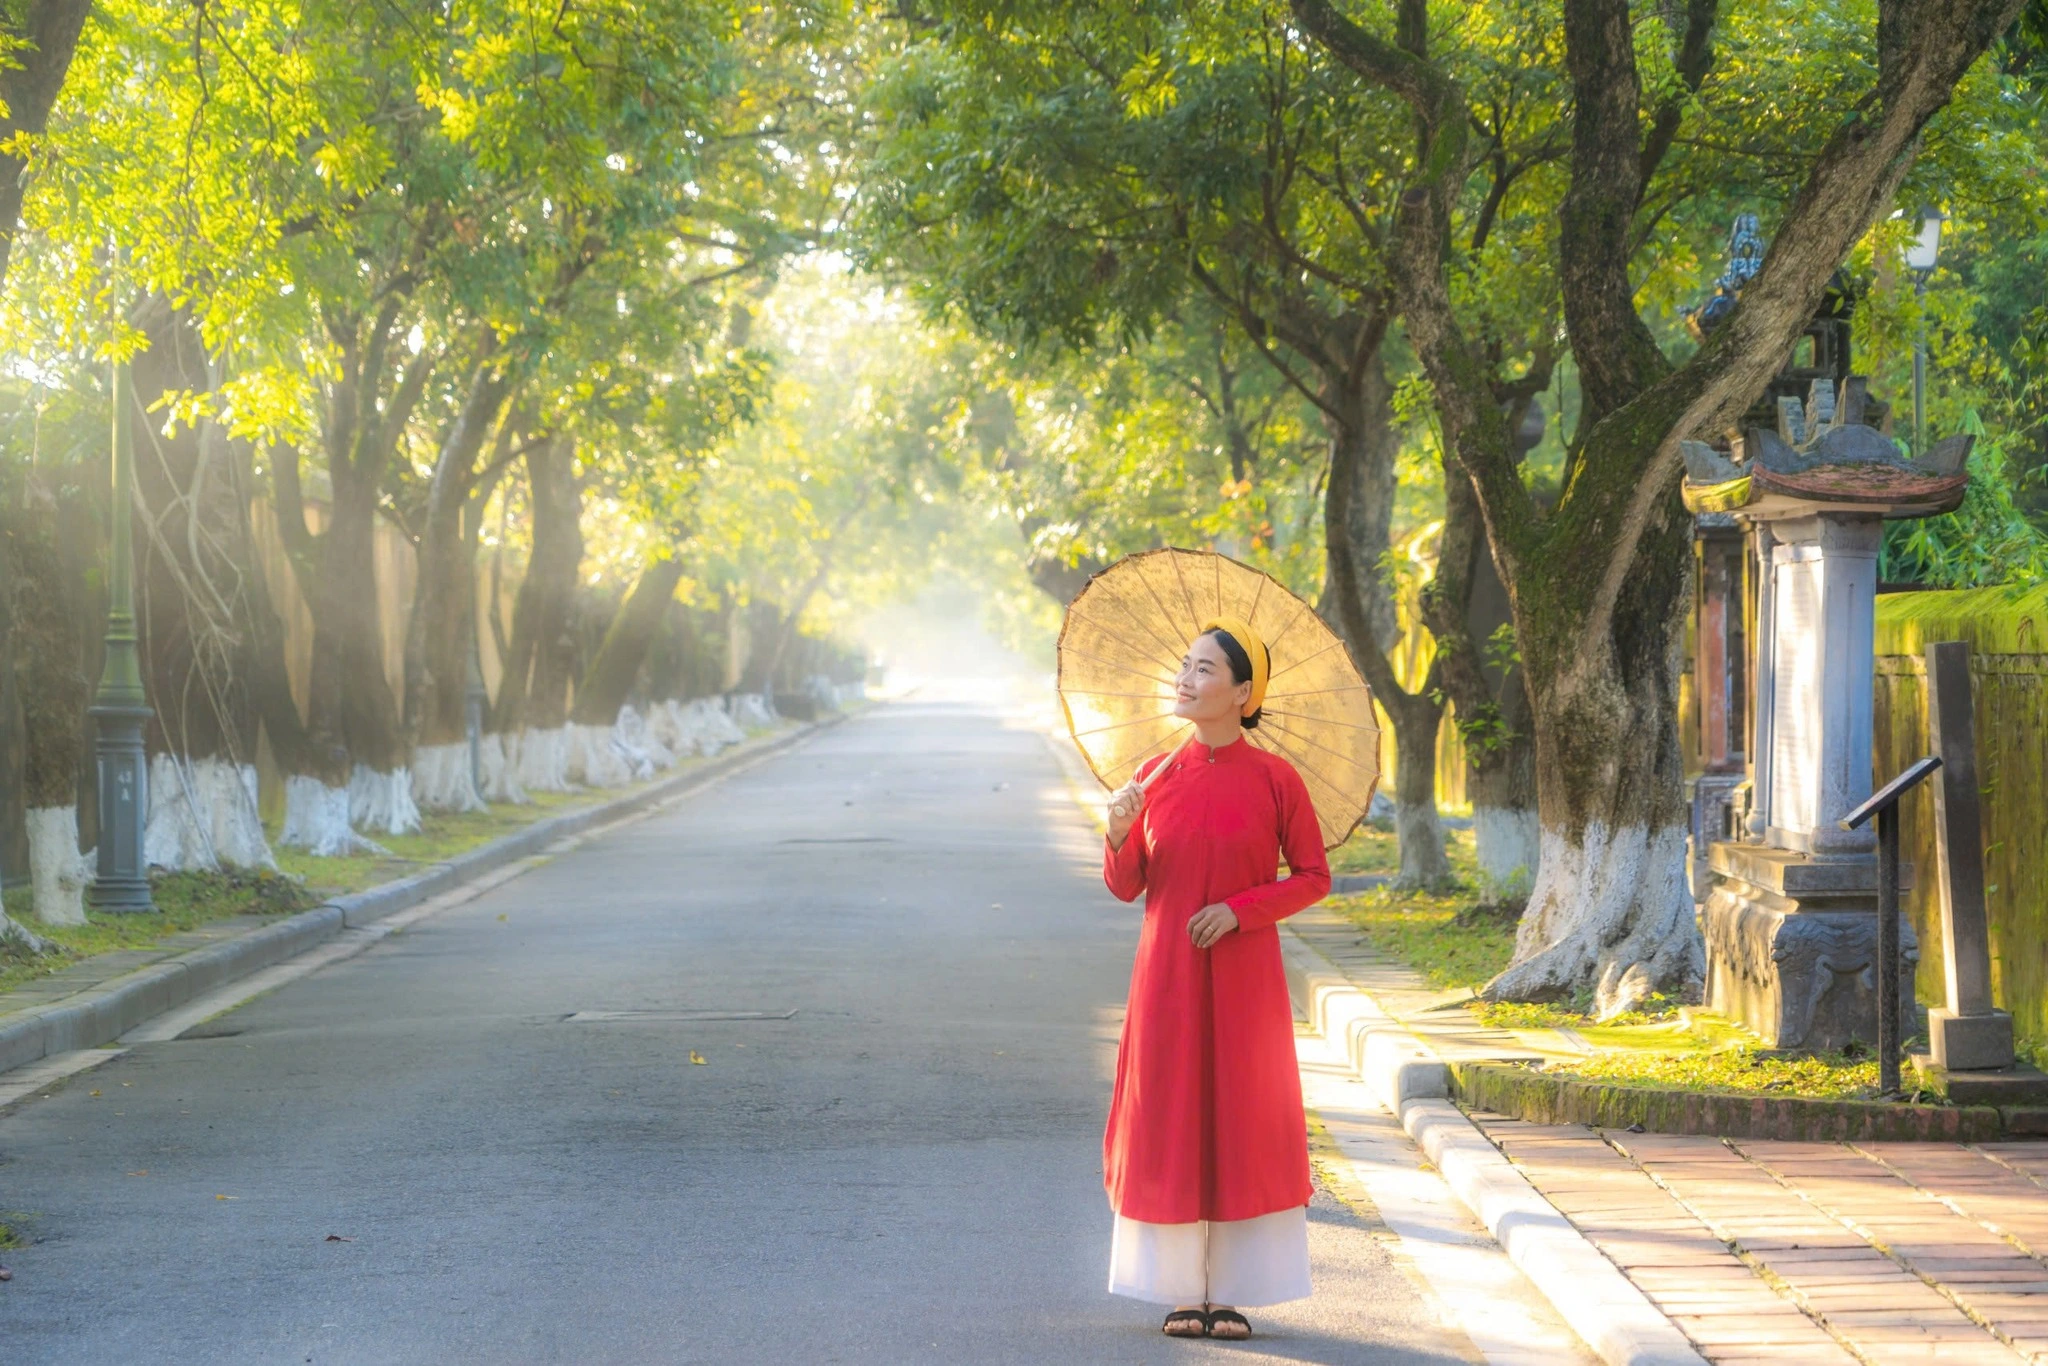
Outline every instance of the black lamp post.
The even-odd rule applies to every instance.
[[[131,535],[133,482],[129,380],[125,364],[115,364],[112,381],[112,501],[108,575],[109,598],[102,677],[89,714],[94,718],[98,793],[97,875],[86,896],[95,910],[123,913],[155,912],[143,847],[148,795],[143,729],[152,712],[146,698],[139,662],[133,606]]]
[[[1915,276],[1916,303],[1922,304],[1915,347],[1913,388],[1914,418],[1913,453],[1916,457],[1925,453],[1925,382],[1927,349],[1924,310],[1925,289],[1937,263],[1944,218],[1938,209],[1924,205],[1919,212],[1917,236],[1907,247],[1905,253],[1906,264]]]

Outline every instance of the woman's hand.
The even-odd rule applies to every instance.
[[[1208,949],[1224,935],[1239,928],[1239,921],[1234,911],[1225,902],[1206,906],[1187,923],[1188,934],[1194,946],[1199,949]]]
[[[1119,848],[1142,812],[1145,800],[1145,788],[1134,778],[1110,795],[1107,807],[1107,838],[1112,848]]]

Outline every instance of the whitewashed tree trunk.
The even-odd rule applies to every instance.
[[[358,829],[385,835],[402,835],[416,833],[421,829],[420,811],[413,798],[411,780],[407,767],[401,766],[382,773],[359,763],[353,770],[349,787],[349,808],[351,823]]]
[[[517,740],[516,782],[527,791],[562,793],[575,791],[577,786],[570,777],[568,765],[569,743],[566,726],[524,730]]]
[[[717,702],[709,698],[693,701],[690,705],[697,719],[699,743],[705,754],[714,755],[722,748],[740,743],[746,739],[745,732],[728,711]]]
[[[481,737],[479,761],[483,789],[480,795],[488,802],[522,805],[531,803],[531,798],[519,782],[517,754],[520,737],[490,732]]]
[[[0,910],[0,943],[23,955],[38,955],[48,951],[49,943],[6,914],[4,910]]]
[[[1491,901],[1520,901],[1529,895],[1540,868],[1541,824],[1533,806],[1501,807],[1475,805],[1473,817],[1476,854],[1482,896]]]
[[[76,806],[69,804],[27,810],[26,817],[34,916],[46,926],[73,926],[88,923],[81,894],[90,872],[79,850]]]
[[[1687,999],[1697,999],[1705,978],[1705,953],[1684,876],[1686,828],[1631,826],[1612,831],[1596,821],[1576,840],[1552,831],[1542,832],[1538,876],[1518,931],[1514,965],[1489,982],[1481,994],[1488,1000],[1549,1001],[1564,999],[1587,982],[1593,985],[1595,1011],[1604,1019],[1630,1009],[1664,985],[1674,985]]]
[[[611,742],[640,780],[652,777],[655,773],[674,767],[677,757],[654,733],[648,722],[630,704],[622,707],[612,732]]]
[[[258,804],[257,775],[253,765],[238,765],[219,755],[190,759],[161,752],[150,757],[149,804],[144,833],[144,855],[148,866],[175,871],[209,871],[224,866],[273,869],[277,866],[263,828]]]
[[[345,857],[357,854],[389,855],[387,849],[358,833],[351,824],[349,788],[337,785],[332,787],[309,775],[289,775],[285,783],[285,817],[278,842],[280,846],[302,849],[318,857]]]
[[[415,747],[410,771],[412,796],[420,809],[442,812],[473,812],[486,810],[487,806],[473,781],[468,743],[464,741]]]
[[[567,773],[571,781],[593,787],[606,788],[625,786],[635,780],[634,770],[612,742],[613,727],[571,722],[565,729],[567,736]]]
[[[649,734],[670,754],[672,763],[691,757],[700,751],[694,731],[694,721],[681,704],[672,698],[651,707],[647,720]]]
[[[741,694],[735,700],[734,717],[742,727],[749,730],[773,726],[777,719],[771,704],[765,694]]]

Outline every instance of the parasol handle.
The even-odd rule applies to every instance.
[[[1138,781],[1139,790],[1148,792],[1151,785],[1162,775],[1172,767],[1174,762],[1186,747],[1188,741],[1184,739],[1151,774]]]

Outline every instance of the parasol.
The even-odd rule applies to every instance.
[[[1245,733],[1248,742],[1286,758],[1303,778],[1318,814],[1326,848],[1342,843],[1368,811],[1379,773],[1379,731],[1368,689],[1340,640],[1307,604],[1264,573],[1215,552],[1165,548],[1126,557],[1093,577],[1069,605],[1058,643],[1058,690],[1071,733],[1098,780],[1111,789],[1124,784],[1147,758],[1171,751],[1192,735],[1192,724],[1174,715],[1175,681],[1183,654],[1203,623],[1216,616],[1237,616],[1264,637],[1272,657],[1260,726]]]

